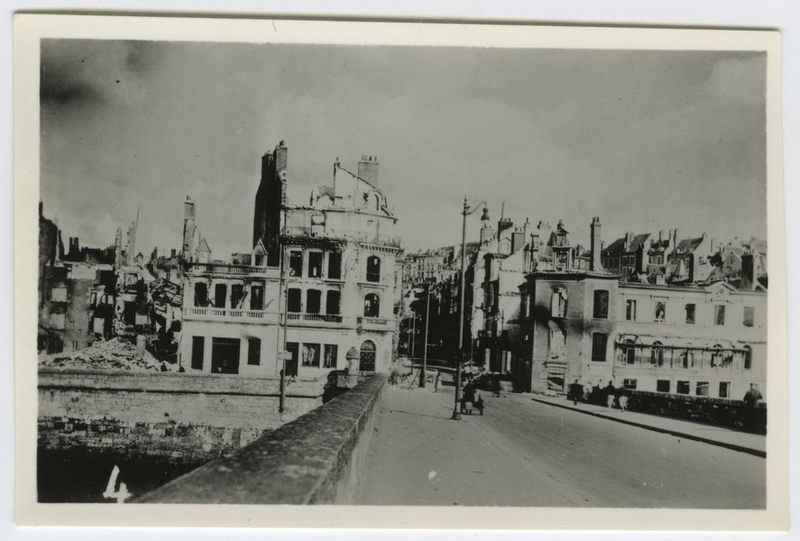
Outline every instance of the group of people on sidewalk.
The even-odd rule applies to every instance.
[[[591,404],[604,405],[610,410],[616,405],[622,412],[627,411],[628,401],[631,393],[623,387],[615,387],[613,381],[609,381],[607,385],[602,388],[602,381],[593,386],[589,384],[583,384],[577,379],[568,387],[567,399],[572,400],[574,405],[577,405],[578,401]]]

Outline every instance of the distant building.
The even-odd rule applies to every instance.
[[[646,254],[647,242],[651,237],[650,233],[635,234],[629,231],[625,236],[616,240],[602,250],[601,260],[603,268],[610,272],[620,275],[623,281],[627,281],[632,277],[645,273],[649,262]]]
[[[565,270],[536,270],[528,275],[520,290],[523,319],[522,358],[513,368],[517,390],[562,391],[574,380],[597,385],[613,380],[616,385],[638,390],[739,400],[752,383],[757,383],[764,392],[766,383],[766,318],[767,300],[765,291],[743,291],[723,282],[700,286],[652,285],[620,281],[619,276],[601,269]],[[609,252],[619,258],[641,249],[629,241],[628,248]],[[694,253],[685,244],[685,253]],[[593,253],[598,246],[593,237]]]
[[[397,260],[401,243],[394,233],[396,220],[379,185],[378,158],[363,156],[356,175],[342,167],[337,160],[334,166],[333,185],[314,188],[308,205],[289,205],[286,198],[288,148],[282,142],[262,159],[262,176],[256,197],[252,253],[235,255],[230,263],[215,262],[200,241],[196,250],[199,255],[189,267],[185,278],[182,340],[180,348],[182,366],[188,371],[261,375],[278,375],[284,363],[277,361],[279,352],[285,349],[290,355],[285,364],[287,375],[308,378],[324,378],[331,370],[346,368],[345,355],[350,348],[358,350],[360,373],[387,372],[392,356],[396,326],[394,308],[397,298]]]
[[[39,352],[50,354],[73,351],[85,348],[99,337],[106,337],[110,334],[114,302],[113,279],[113,251],[109,249],[80,248],[78,238],[69,238],[69,251],[64,253],[60,231],[55,222],[43,217],[43,204],[39,204],[39,290],[38,333],[37,348]],[[110,291],[105,285],[111,280]]]

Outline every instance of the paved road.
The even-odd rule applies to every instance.
[[[763,458],[662,434],[515,397],[488,398],[485,416],[465,416],[461,422],[449,420],[452,409],[452,388],[445,388],[437,394],[422,390],[388,388],[354,503],[366,505],[439,505],[682,508],[764,508],[766,500],[766,462]]]

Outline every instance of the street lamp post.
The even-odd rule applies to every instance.
[[[461,400],[461,375],[462,369],[461,365],[464,357],[464,349],[463,342],[464,338],[465,304],[465,281],[466,259],[466,217],[472,214],[478,209],[480,205],[486,206],[485,202],[480,203],[471,209],[465,196],[463,204],[462,217],[461,269],[460,272],[460,295],[458,355],[456,363],[455,399],[452,420],[461,420],[460,404]]]
[[[424,389],[426,386],[426,370],[427,356],[428,338],[429,320],[430,298],[430,288],[428,284],[426,288],[426,314],[424,334],[423,355],[423,361],[419,387]]]

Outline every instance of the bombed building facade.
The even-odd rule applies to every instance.
[[[355,174],[336,161],[331,185],[314,187],[307,205],[290,204],[286,197],[288,149],[282,142],[262,157],[262,172],[254,204],[253,248],[250,254],[235,254],[227,263],[214,260],[207,242],[201,237],[189,257],[185,279],[181,363],[184,370],[211,373],[278,375],[284,364],[280,352],[289,352],[285,362],[286,375],[304,378],[322,378],[332,370],[346,367],[345,355],[354,349],[358,354],[358,368],[361,373],[386,372],[392,359],[394,343],[397,260],[401,244],[394,231],[397,220],[390,208],[384,191],[379,187],[379,164],[376,157],[363,156]],[[196,228],[194,203],[186,208],[186,221]]]
[[[568,384],[576,380],[586,384],[603,385],[609,382],[633,390],[724,399],[738,399],[755,383],[766,393],[767,348],[767,296],[765,288],[754,285],[742,290],[725,281],[666,284],[641,283],[621,280],[621,275],[604,269],[599,259],[599,218],[592,221],[592,243],[589,269],[539,268],[528,274],[520,289],[523,326],[520,361],[514,367],[515,385],[522,391],[565,391]],[[646,239],[629,245],[640,251]],[[685,253],[677,243],[678,257]]]

